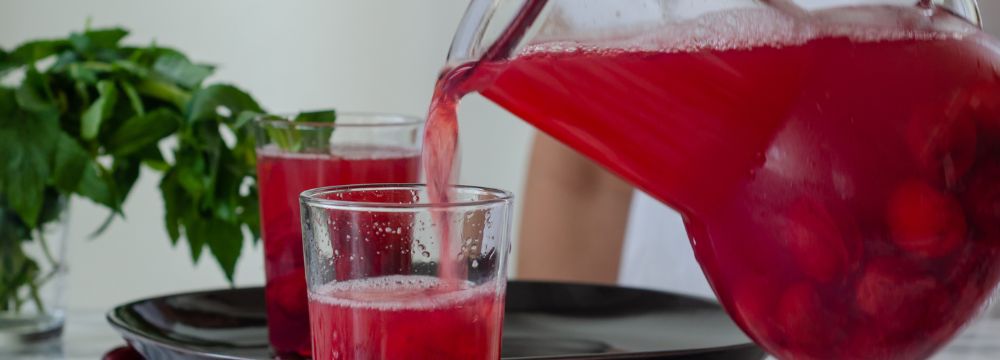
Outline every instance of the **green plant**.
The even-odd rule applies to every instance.
[[[47,276],[38,272],[38,263],[20,250],[27,241],[45,241],[37,236],[43,225],[57,218],[63,199],[77,195],[107,207],[112,213],[96,233],[103,231],[114,217],[124,216],[122,207],[144,166],[163,175],[159,187],[165,203],[165,225],[173,245],[185,237],[193,260],[197,262],[206,246],[231,282],[243,244],[243,230],[249,230],[255,242],[259,237],[259,224],[253,139],[245,128],[262,109],[252,97],[234,86],[222,84],[203,86],[203,81],[213,73],[214,67],[193,63],[179,51],[155,45],[136,47],[120,45],[128,31],[114,28],[73,33],[67,38],[26,42],[8,52],[0,49],[0,85],[0,311],[16,309],[29,300],[41,305],[35,294]],[[177,143],[164,152],[166,138],[173,136]]]

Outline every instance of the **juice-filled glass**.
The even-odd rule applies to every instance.
[[[512,205],[512,197],[508,192],[486,188],[457,186],[451,188],[453,195],[447,203],[431,203],[425,185],[355,185],[311,190],[302,194],[302,221],[314,359],[415,359],[456,360],[499,359]],[[406,238],[411,246],[407,248],[384,248],[379,251],[402,254],[410,262],[398,268],[403,271],[391,274],[374,271],[372,256],[360,256],[348,250],[364,247],[379,238]]]
[[[421,119],[395,115],[375,114],[343,114],[318,116],[314,112],[312,116],[264,116],[256,121],[258,184],[266,276],[266,299],[270,345],[276,357],[283,358],[310,357],[310,342],[298,195],[304,190],[324,186],[365,183],[416,182],[419,178],[419,164]],[[389,247],[409,248],[408,238],[373,238],[372,242],[352,250],[358,255],[373,259],[366,265],[374,267],[371,271],[388,275],[399,271],[400,267],[409,263],[409,254],[397,252],[381,252],[378,248]],[[335,121],[309,122],[304,119],[323,119]]]

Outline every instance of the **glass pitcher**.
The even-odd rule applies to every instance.
[[[448,66],[439,81],[436,100],[454,101],[475,90],[681,212],[698,260],[723,306],[744,331],[767,350],[780,358],[927,358],[947,342],[980,308],[998,280],[1000,261],[1000,43],[980,31],[976,1],[856,0],[632,0],[628,1],[548,0],[509,1],[472,0],[453,42]]]

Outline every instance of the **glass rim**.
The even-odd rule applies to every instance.
[[[426,123],[423,118],[415,116],[402,114],[382,112],[342,112],[336,111],[337,120],[333,122],[314,122],[310,121],[292,122],[298,113],[259,114],[253,118],[253,123],[258,127],[265,125],[276,127],[287,127],[291,124],[302,126],[321,128],[353,127],[357,128],[376,127],[405,127],[418,126]],[[374,119],[377,121],[368,123],[350,122],[351,118],[363,118]],[[347,122],[340,121],[342,116],[346,118]]]
[[[392,211],[430,209],[459,208],[479,207],[505,203],[510,203],[514,197],[512,192],[500,189],[487,187],[466,185],[449,185],[450,189],[481,191],[490,194],[497,195],[497,198],[480,200],[460,200],[443,203],[388,203],[368,201],[360,201],[325,199],[319,196],[335,193],[343,193],[366,190],[390,190],[394,189],[407,190],[422,190],[427,188],[426,183],[380,183],[376,184],[357,184],[330,186],[321,187],[307,190],[300,193],[299,198],[303,205],[331,210],[356,210]]]

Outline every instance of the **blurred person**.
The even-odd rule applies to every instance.
[[[545,134],[539,132],[535,137],[528,170],[518,252],[517,277],[523,279],[612,284],[662,290],[710,298],[714,296],[695,259],[679,214],[578,153]]]

